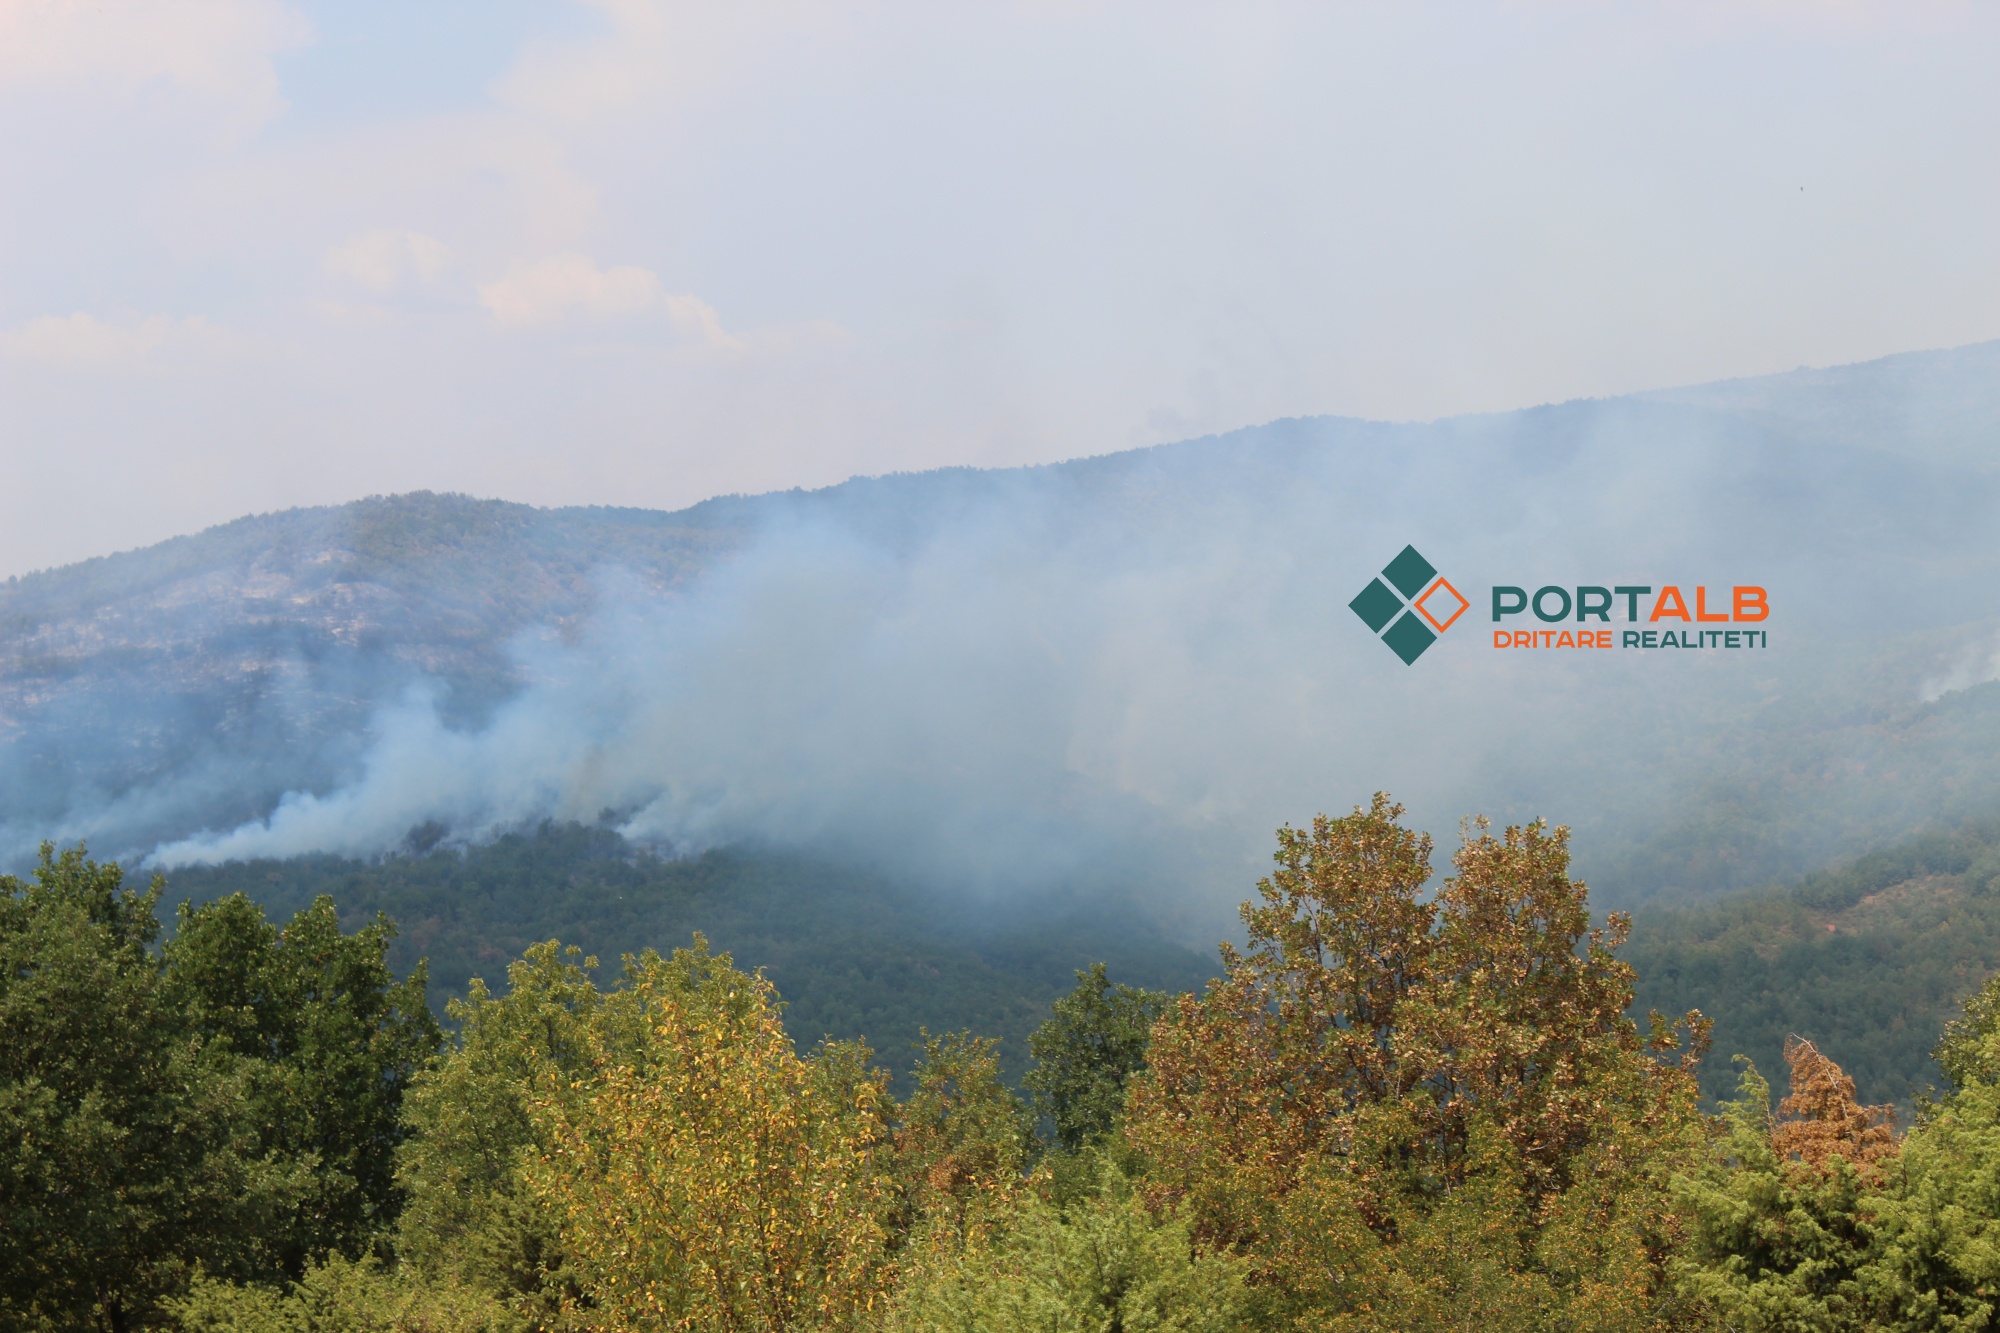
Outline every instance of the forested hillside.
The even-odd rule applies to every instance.
[[[927,883],[1137,895],[1226,929],[1226,896],[1271,828],[1311,806],[1387,786],[1440,827],[1475,808],[1519,819],[1559,812],[1583,837],[1580,865],[1607,903],[1696,898],[1791,878],[2000,804],[2000,704],[1990,590],[2000,573],[2000,343],[1818,371],[1426,423],[1304,419],[1043,467],[863,478],[817,492],[719,498],[674,514],[603,508],[548,510],[458,496],[410,495],[250,518],[160,546],[12,579],[0,588],[0,857],[19,869],[45,836],[172,866],[313,852],[375,857],[429,821],[469,844],[542,819],[596,821],[680,854],[761,844]],[[1624,583],[1767,587],[1769,645],[1753,653],[1507,654],[1491,648],[1490,587]],[[1413,668],[1383,650],[1344,607],[1391,555],[1413,542],[1476,606]]]
[[[1921,836],[1783,887],[1739,893],[1695,908],[1641,910],[1627,955],[1638,971],[1638,1005],[1673,1013],[1697,1007],[1714,1020],[1718,1060],[1704,1071],[1703,1087],[1710,1096],[1725,1095],[1736,1083],[1727,1056],[1745,1053],[1764,1069],[1775,1068],[1788,1038],[1799,1036],[1837,1053],[1867,1101],[1910,1105],[1943,1077],[1930,1053],[1942,1025],[2000,966],[2000,822],[1988,819]]]
[[[197,535],[0,583],[0,743],[7,750],[2,823],[53,831],[84,807],[115,811],[121,845],[263,814],[278,793],[333,783],[358,756],[363,731],[374,709],[417,680],[438,685],[438,705],[454,718],[479,718],[523,683],[509,644],[522,632],[561,633],[587,614],[599,595],[592,575],[608,566],[654,590],[677,588],[745,540],[744,506],[724,500],[680,514],[601,508],[545,511],[526,505],[419,494],[366,499],[347,506],[247,517]]]
[[[559,937],[614,966],[620,954],[684,946],[696,930],[747,969],[764,968],[787,1001],[787,1029],[800,1039],[864,1037],[896,1066],[925,1026],[935,1032],[970,1028],[996,1037],[1010,1080],[1025,1068],[1027,1034],[1079,967],[1103,960],[1122,981],[1171,992],[1197,988],[1216,968],[1211,955],[1164,935],[1144,903],[1015,897],[986,901],[959,891],[925,888],[776,850],[725,850],[679,861],[649,853],[604,827],[551,823],[472,849],[434,847],[366,861],[317,856],[183,868],[167,876],[168,901],[209,901],[238,891],[284,918],[328,894],[351,926],[384,912],[400,927],[387,956],[400,971],[427,957],[434,1005],[463,994],[474,975],[497,984],[507,962],[536,942]],[[1920,837],[1792,883],[1751,890],[1689,908],[1640,908],[1626,954],[1638,970],[1637,1012],[1700,1010],[1712,1020],[1721,1056],[1703,1069],[1703,1093],[1715,1100],[1735,1088],[1734,1053],[1774,1069],[1788,1037],[1804,1037],[1838,1053],[1865,1100],[1909,1105],[1940,1078],[1930,1050],[1945,1019],[2000,966],[2000,823],[1975,821]]]
[[[683,947],[696,930],[747,969],[765,969],[786,999],[786,1027],[800,1039],[865,1037],[895,1065],[926,1026],[931,1032],[969,1029],[997,1037],[1010,1080],[1025,1068],[1026,1036],[1077,968],[1102,960],[1127,983],[1171,991],[1194,989],[1215,971],[1212,957],[1165,936],[1145,904],[1058,898],[981,900],[961,891],[926,889],[779,851],[718,851],[690,859],[663,859],[598,826],[546,824],[474,849],[435,847],[367,861],[320,856],[181,869],[168,876],[168,901],[208,901],[240,892],[283,918],[330,894],[351,928],[384,913],[399,925],[387,959],[401,971],[428,958],[434,1006],[464,994],[472,976],[497,985],[506,963],[539,941],[561,939],[613,965],[623,953]],[[1971,821],[1807,877],[1691,907],[1641,907],[1626,955],[1638,970],[1638,1010],[1709,1015],[1723,1059],[1704,1068],[1701,1090],[1713,1100],[1735,1089],[1730,1054],[1776,1068],[1789,1036],[1837,1050],[1865,1100],[1909,1106],[1941,1077],[1929,1054],[1942,1022],[2000,966],[2000,825]]]
[[[696,931],[746,970],[763,969],[786,999],[786,1029],[807,1046],[819,1038],[866,1039],[894,1069],[905,1067],[924,1027],[936,1033],[969,1029],[997,1038],[1004,1069],[1015,1079],[1026,1065],[1026,1035],[1073,982],[1075,969],[1104,961],[1122,982],[1175,991],[1197,988],[1215,969],[1213,956],[1168,940],[1138,904],[1053,899],[985,902],[952,889],[921,891],[888,879],[778,851],[717,851],[687,860],[663,859],[600,827],[547,824],[473,849],[441,848],[366,861],[321,856],[190,867],[168,876],[167,900],[205,902],[240,892],[282,919],[329,895],[351,928],[382,912],[399,924],[387,958],[400,972],[427,958],[434,1006],[464,995],[473,976],[501,988],[507,965],[535,943],[557,938],[600,958],[611,975],[623,954],[687,947]]]

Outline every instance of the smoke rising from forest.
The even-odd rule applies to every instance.
[[[748,840],[804,847],[980,892],[1049,885],[1238,897],[1269,845],[1270,828],[1390,790],[1439,831],[1470,813],[1559,819],[1591,834],[1583,866],[1612,868],[1641,887],[1679,881],[1646,850],[1679,823],[1766,811],[1785,843],[1750,850],[1773,866],[1938,807],[1922,786],[1875,792],[1884,765],[1955,774],[1963,742],[1913,713],[1979,684],[1946,677],[1991,631],[1959,628],[1996,560],[2000,484],[1942,429],[1921,429],[1936,392],[1914,404],[1899,439],[1804,439],[1783,421],[1829,396],[1824,385],[1777,382],[1755,413],[1658,397],[1403,428],[1340,422],[1282,423],[1237,437],[1045,469],[900,480],[770,501],[753,539],[685,589],[663,594],[608,566],[595,575],[595,608],[567,633],[530,633],[513,645],[521,690],[478,719],[454,718],[445,687],[421,678],[379,704],[341,781],[286,793],[268,815],[167,840],[153,855],[163,865],[319,851],[380,853],[426,822],[471,841],[536,818],[610,819],[631,837],[685,852]],[[1668,583],[1771,587],[1770,649],[1749,653],[1497,652],[1490,645],[1490,584]],[[1475,605],[1416,666],[1405,666],[1363,629],[1345,604],[1408,541],[1427,554]]]

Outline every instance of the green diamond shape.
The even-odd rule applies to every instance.
[[[1403,602],[1379,580],[1374,580],[1348,605],[1372,631],[1379,633],[1386,624],[1404,609]]]
[[[1401,553],[1384,568],[1383,575],[1406,598],[1413,598],[1427,586],[1438,571],[1412,546],[1406,546]]]
[[[1412,664],[1436,641],[1437,635],[1412,612],[1406,612],[1381,638],[1406,664]]]

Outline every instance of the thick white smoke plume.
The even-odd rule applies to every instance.
[[[516,644],[522,689],[474,723],[454,719],[442,686],[421,684],[377,708],[347,780],[285,795],[266,816],[168,841],[152,854],[161,866],[317,851],[377,854],[429,821],[470,840],[538,818],[611,819],[631,837],[687,851],[752,839],[814,849],[982,893],[1033,885],[1239,898],[1278,825],[1393,791],[1427,827],[1447,829],[1462,815],[1549,816],[1589,832],[1584,867],[1622,865],[1682,822],[1772,814],[1794,842],[1727,871],[1750,877],[1939,809],[1922,773],[1952,771],[1953,792],[1987,791],[1995,775],[1953,749],[1952,729],[1898,720],[1963,641],[1941,639],[2000,565],[2000,484],[1962,437],[2000,402],[1990,356],[1952,370],[1957,416],[1903,412],[1903,438],[1860,438],[1824,410],[1854,385],[1780,384],[1752,404],[1633,399],[1402,429],[1344,422],[1284,423],[1239,437],[1024,472],[895,479],[767,503],[757,537],[683,590],[661,594],[606,567],[584,622]],[[1499,652],[1491,646],[1492,585],[1766,585],[1771,647],[1751,652]],[[1407,542],[1418,546],[1473,604],[1421,661],[1407,667],[1361,626],[1346,604]],[[1656,863],[1639,880],[1685,885],[1699,874]],[[1890,759],[1917,776],[1886,787],[1873,778]]]
[[[319,850],[378,852],[427,819],[469,838],[542,815],[590,820],[609,808],[629,835],[689,849],[753,838],[815,846],[981,887],[1101,878],[1108,863],[1148,876],[1173,870],[1203,851],[1234,856],[1244,832],[1303,812],[1296,793],[1390,753],[1383,734],[1400,722],[1410,733],[1407,758],[1377,765],[1384,781],[1413,780],[1438,705],[1460,690],[1411,694],[1404,666],[1351,622],[1339,576],[1363,583],[1291,523],[1165,534],[1081,525],[1032,487],[1016,487],[902,548],[829,520],[780,525],[685,596],[653,596],[612,570],[601,575],[599,609],[573,639],[536,638],[517,647],[528,686],[475,731],[454,730],[441,719],[434,691],[417,689],[377,715],[359,779],[327,794],[289,794],[268,819],[161,847],[163,865]]]

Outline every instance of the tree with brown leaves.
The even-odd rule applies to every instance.
[[[1832,1157],[1841,1157],[1871,1178],[1879,1178],[1878,1164],[1896,1155],[1898,1147],[1893,1106],[1864,1106],[1857,1101],[1855,1081],[1810,1042],[1791,1035],[1783,1048],[1790,1075],[1790,1093],[1781,1103],[1771,1134],[1771,1147],[1781,1160],[1794,1161],[1818,1170],[1826,1170]]]
[[[1155,1027],[1150,1072],[1132,1085],[1127,1137],[1150,1160],[1155,1201],[1188,1206],[1200,1241],[1253,1255],[1265,1283],[1286,1293],[1301,1327],[1416,1327],[1474,1317],[1492,1326],[1659,1327],[1670,1311],[1664,1257],[1672,1242],[1666,1178],[1700,1139],[1692,1066],[1706,1039],[1703,1019],[1686,1016],[1686,1045],[1657,1015],[1646,1033],[1628,1019],[1633,972],[1614,957],[1628,927],[1622,916],[1592,930],[1585,886],[1568,878],[1567,830],[1534,823],[1493,835],[1482,820],[1467,828],[1452,877],[1429,893],[1431,840],[1401,826],[1402,810],[1379,793],[1369,808],[1278,833],[1277,869],[1243,911],[1249,947],[1224,949],[1225,976],[1203,996],[1185,996]]]

